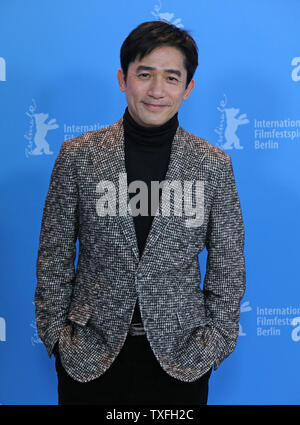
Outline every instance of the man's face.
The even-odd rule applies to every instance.
[[[141,60],[137,59],[129,64],[126,83],[125,82],[123,70],[119,69],[117,75],[121,91],[125,92],[128,106],[129,113],[136,122],[142,126],[147,127],[153,127],[162,125],[174,116],[178,110],[183,100],[187,100],[190,93],[194,86],[194,80],[192,80],[186,89],[187,72],[184,66],[184,57],[180,50],[173,47],[163,46],[155,49]]]

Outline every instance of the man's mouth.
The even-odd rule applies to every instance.
[[[158,110],[160,110],[166,107],[166,105],[151,104],[143,102],[146,108],[153,111]]]

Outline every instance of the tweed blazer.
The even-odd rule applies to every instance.
[[[97,208],[100,196],[99,182],[109,181],[119,194],[115,198],[116,211],[125,211],[129,199],[127,186],[120,183],[120,176],[124,176],[125,168],[123,117],[113,124],[102,129],[85,133],[62,144],[53,169],[43,211],[36,268],[37,284],[34,297],[37,329],[50,357],[57,340],[62,364],[69,375],[78,382],[87,382],[101,376],[114,362],[126,339],[137,299],[139,303],[146,336],[157,360],[165,372],[177,379],[187,382],[195,381],[213,366],[216,370],[223,360],[231,354],[236,345],[239,327],[240,305],[245,289],[244,231],[241,208],[230,156],[215,146],[178,126],[172,145],[169,165],[165,181],[202,182],[201,220],[197,226],[186,225],[191,216],[182,207],[181,214],[176,213],[175,196],[170,196],[170,214],[157,213],[153,220],[143,253],[140,259],[130,205],[126,213],[99,215]],[[206,274],[202,280],[198,254],[207,249]],[[75,268],[78,243],[78,260]]]

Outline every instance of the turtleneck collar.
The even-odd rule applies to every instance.
[[[130,139],[130,141],[137,143],[146,147],[149,146],[161,146],[166,143],[173,139],[179,124],[178,121],[178,112],[169,120],[161,126],[153,127],[146,127],[142,126],[135,121],[130,114],[126,106],[125,112],[123,116],[123,123],[124,129],[125,139]]]

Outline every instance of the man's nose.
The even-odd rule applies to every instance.
[[[162,78],[154,77],[151,81],[150,85],[148,89],[148,95],[155,98],[159,98],[164,97],[164,87],[163,80]]]

